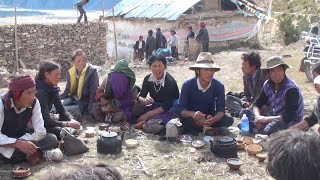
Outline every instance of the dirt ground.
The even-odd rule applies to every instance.
[[[267,163],[259,163],[255,157],[251,156],[244,150],[238,152],[239,158],[244,162],[239,171],[230,171],[225,159],[217,158],[210,152],[210,148],[207,144],[203,149],[199,149],[194,153],[190,153],[189,149],[192,145],[183,143],[170,143],[166,141],[159,141],[157,136],[141,133],[136,133],[130,134],[126,131],[125,139],[132,138],[138,140],[139,144],[136,148],[129,149],[123,144],[123,149],[121,153],[116,155],[105,155],[97,154],[96,147],[96,137],[91,139],[85,138],[82,133],[80,136],[88,140],[89,152],[84,154],[65,158],[62,162],[45,162],[37,166],[31,167],[33,175],[27,179],[54,179],[61,174],[69,172],[82,165],[91,165],[101,163],[112,165],[118,169],[125,179],[183,179],[253,179],[261,180],[266,179],[272,179],[266,172],[265,167]],[[265,59],[274,55],[289,55],[292,56],[284,60],[292,67],[287,72],[288,76],[294,80],[300,87],[303,93],[305,105],[306,114],[309,114],[312,109],[316,95],[312,83],[308,82],[304,73],[298,71],[302,57],[303,42],[299,42],[286,47],[277,46],[267,47],[263,50],[256,50],[260,53],[264,60],[262,64],[265,65]],[[214,60],[221,66],[222,70],[214,75],[225,84],[226,92],[231,91],[242,91],[242,73],[240,68],[241,64],[240,56],[243,52],[254,51],[249,49],[238,49],[234,51],[226,51],[214,55]],[[176,79],[180,89],[183,82],[188,78],[193,76],[194,72],[189,70],[188,67],[195,62],[180,60],[179,62],[170,64],[167,71]],[[146,65],[133,62],[132,66],[136,73],[137,79],[137,84],[141,85],[143,79],[150,71]],[[10,179],[12,166],[7,165],[0,168],[1,179]],[[109,63],[101,69],[108,69],[113,63]],[[83,126],[95,126],[97,129],[97,124],[86,124]],[[193,137],[193,139],[202,139],[203,135]],[[143,162],[145,169],[143,169],[138,159]],[[236,119],[235,126],[240,119]],[[59,85],[63,88],[63,82]],[[239,132],[235,132],[235,136],[239,134]],[[25,162],[23,166],[28,166]],[[198,160],[203,157],[202,161]]]

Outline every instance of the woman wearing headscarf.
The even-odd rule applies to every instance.
[[[82,117],[87,120],[91,120],[93,118],[90,113],[93,104],[95,100],[95,94],[96,90],[99,85],[99,78],[98,74],[97,69],[87,62],[87,56],[80,48],[73,53],[72,57],[73,65],[68,71],[66,79],[67,79],[67,83],[64,91],[60,96],[67,111],[71,113],[76,119],[76,120],[81,121]]]
[[[146,122],[154,124],[164,125],[173,118],[175,118],[176,114],[168,110],[173,106],[173,104],[179,97],[179,90],[175,79],[166,71],[167,63],[165,57],[161,56],[151,56],[148,62],[152,73],[148,75],[144,78],[142,88],[140,94],[138,98],[138,102],[143,105],[144,111],[141,113],[134,114],[139,116],[138,122],[134,127],[139,129],[144,128],[145,131],[156,134],[163,128],[152,128],[152,130],[148,129],[149,126],[144,126]],[[149,121],[154,119],[157,123],[152,123],[155,121]],[[136,113],[135,111],[132,113]]]
[[[102,112],[108,114],[112,122],[117,122],[126,121],[131,122],[131,114],[132,108],[137,97],[137,93],[138,87],[135,88],[135,83],[136,79],[134,73],[126,60],[122,59],[123,60],[119,60],[113,68],[111,68],[110,72],[106,78],[104,79],[102,83],[98,88],[96,92],[96,98],[97,102],[101,105]]]
[[[80,125],[76,120],[71,121],[71,119],[62,104],[60,98],[59,94],[60,88],[57,86],[60,78],[60,66],[56,63],[52,61],[43,61],[39,67],[39,71],[36,77],[36,96],[40,102],[41,110],[42,115],[44,120],[44,125],[48,133],[52,133],[56,135],[59,140],[60,138],[60,132],[63,127],[71,127],[76,129],[80,129]],[[54,120],[51,112],[53,105],[59,115],[59,119]]]

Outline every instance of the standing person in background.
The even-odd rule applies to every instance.
[[[155,50],[156,48],[156,40],[153,36],[153,32],[152,30],[148,30],[148,35],[145,46],[145,49],[144,49],[146,53],[146,64],[148,64],[148,60],[149,58]]]
[[[73,53],[72,57],[73,65],[68,71],[66,79],[67,83],[64,91],[60,96],[63,102],[65,109],[69,112],[75,117],[77,121],[81,121],[83,118],[87,120],[92,120],[93,118],[91,115],[92,104],[95,102],[95,92],[99,85],[99,78],[98,74],[97,69],[87,62],[87,56],[80,48]],[[80,110],[81,114],[78,114]]]
[[[143,36],[139,36],[139,40],[137,41],[136,42],[133,48],[134,48],[135,54],[135,58],[133,59],[139,59],[141,62],[144,58],[144,53],[145,45],[145,41],[143,41]]]
[[[158,50],[160,48],[165,48],[165,47],[167,43],[166,37],[165,37],[161,31],[161,26],[158,24],[157,23],[156,30],[156,50]]]
[[[171,36],[172,37],[168,40],[167,44],[170,46],[171,50],[171,56],[175,58],[176,60],[178,57],[177,47],[178,45],[178,37],[176,36],[176,32],[174,30],[170,30]]]
[[[185,42],[185,46],[184,49],[185,53],[185,57],[188,57],[189,51],[189,39],[193,39],[195,36],[195,34],[192,28],[192,25],[189,25],[188,27],[188,31],[189,31]]]
[[[200,22],[200,29],[196,38],[196,40],[200,42],[201,43],[202,51],[203,52],[209,52],[209,39],[208,30],[206,28],[206,24],[204,22]]]
[[[83,8],[83,6],[87,4],[89,1],[90,0],[82,0],[78,1],[74,6],[77,7],[77,8],[80,13],[80,15],[78,19],[77,23],[80,23],[81,20],[84,15],[84,22],[87,23],[87,19],[86,12]]]

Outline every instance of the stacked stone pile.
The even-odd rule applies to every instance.
[[[19,60],[22,60],[28,69],[36,69],[38,64],[41,60],[54,58],[69,61],[71,61],[71,56],[73,51],[79,48],[83,49],[86,53],[91,64],[100,65],[105,63],[107,57],[106,46],[106,24],[100,23],[91,23],[89,24],[66,24],[44,25],[37,24],[29,25],[18,25],[17,31],[18,51]],[[15,47],[14,26],[0,26],[0,66],[6,67],[9,72],[14,72],[15,56]]]

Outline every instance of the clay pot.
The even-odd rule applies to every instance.
[[[251,144],[247,146],[248,154],[251,155],[256,155],[256,154],[261,152],[262,151],[262,147],[259,145],[255,144]]]
[[[237,140],[236,144],[237,142],[237,150],[241,150],[245,148],[245,144],[244,141],[240,140]]]
[[[105,130],[108,126],[108,124],[106,123],[100,123],[99,126],[99,130]]]
[[[264,162],[267,157],[267,154],[265,153],[260,153],[256,154],[256,156],[259,162]]]
[[[240,159],[234,158],[229,158],[228,160],[227,158],[227,163],[230,169],[233,170],[238,170],[242,164],[242,161]]]
[[[93,138],[95,136],[94,131],[88,130],[85,132],[85,137],[88,138]]]
[[[12,172],[12,176],[15,178],[25,178],[31,175],[31,172],[29,168],[17,167],[15,168],[14,168]]]
[[[243,136],[242,139],[244,142],[244,143],[248,145],[253,144],[253,138],[248,136]]]

